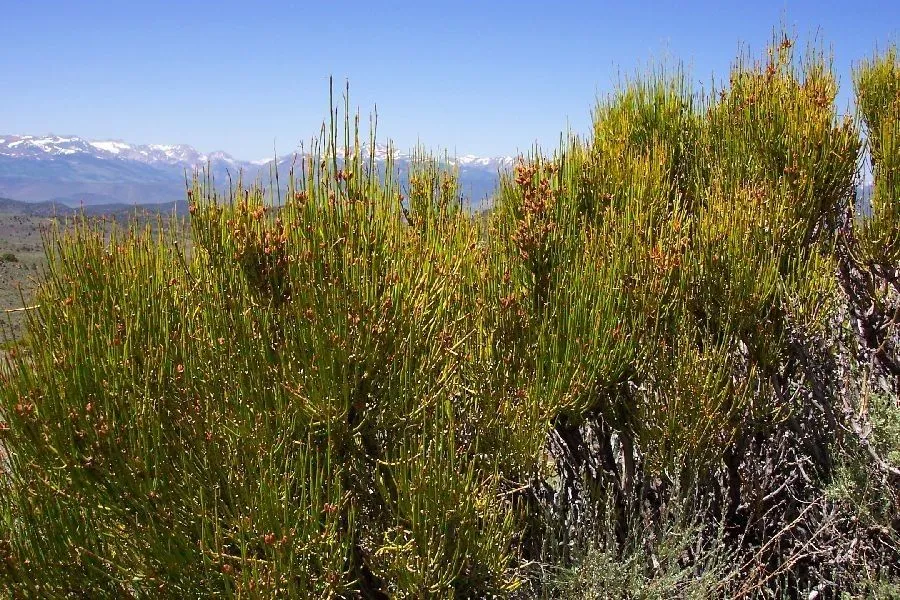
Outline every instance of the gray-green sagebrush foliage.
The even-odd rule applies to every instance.
[[[47,233],[48,259],[27,337],[7,359],[0,386],[0,590],[13,597],[722,597],[891,593],[900,562],[897,328],[900,131],[900,69],[894,49],[860,64],[855,79],[860,119],[841,118],[834,105],[837,86],[826,57],[813,49],[800,58],[784,37],[760,61],[738,60],[726,85],[706,95],[693,92],[677,70],[634,79],[596,107],[591,135],[566,139],[551,155],[536,151],[503,177],[491,215],[474,217],[463,210],[454,172],[422,153],[402,183],[365,151],[356,119],[324,131],[312,153],[294,166],[282,203],[239,181],[223,196],[201,175],[192,182],[190,223],[121,230],[82,220]],[[871,219],[853,220],[865,130],[874,182]]]

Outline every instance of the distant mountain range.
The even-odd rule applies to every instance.
[[[125,206],[174,202],[185,198],[185,173],[189,176],[195,168],[209,166],[217,181],[225,182],[229,174],[234,178],[242,171],[245,180],[268,179],[275,160],[246,161],[237,159],[224,152],[201,153],[189,145],[136,145],[117,140],[89,140],[76,136],[43,135],[0,135],[0,196],[27,202],[46,202],[70,207],[121,204]],[[468,155],[448,159],[448,163],[458,165],[463,193],[475,208],[481,207],[496,189],[501,171],[512,167],[514,160],[511,156],[490,158]],[[394,165],[402,177],[408,171],[410,155],[394,152]],[[291,155],[277,160],[279,173],[286,175],[295,157]],[[376,146],[375,161],[383,163],[387,155],[386,147]]]

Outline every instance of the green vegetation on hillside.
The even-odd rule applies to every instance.
[[[784,37],[759,60],[739,59],[726,85],[706,96],[692,91],[677,69],[636,78],[596,106],[591,135],[567,138],[553,153],[533,152],[504,177],[491,214],[473,217],[462,209],[455,174],[421,155],[405,181],[396,181],[360,153],[358,118],[324,130],[314,156],[295,167],[284,203],[276,208],[259,187],[237,183],[223,198],[208,177],[194,180],[189,223],[107,229],[85,220],[51,230],[44,241],[48,262],[23,339],[0,374],[0,588],[12,597],[607,598],[893,597],[900,592],[900,194],[900,64],[894,49],[862,63],[855,76],[860,120],[836,114],[836,84],[826,56],[813,49],[800,56]],[[875,182],[871,218],[853,217],[865,133]]]

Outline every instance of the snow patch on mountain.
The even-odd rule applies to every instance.
[[[118,154],[124,150],[130,150],[131,146],[122,142],[110,141],[94,141],[89,143],[96,148],[108,153]]]
[[[450,162],[460,167],[483,167],[506,168],[510,167],[514,162],[514,158],[509,156],[501,157],[479,157],[471,154],[450,158]]]

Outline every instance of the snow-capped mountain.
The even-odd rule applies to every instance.
[[[78,154],[93,156],[99,158],[129,160],[150,164],[189,165],[202,164],[210,160],[217,160],[230,163],[238,162],[228,154],[223,152],[215,152],[205,155],[186,144],[166,145],[153,144],[147,145],[136,145],[117,140],[103,140],[89,141],[76,136],[66,136],[50,135],[43,136],[21,135],[0,135],[0,155],[18,158],[50,159]]]
[[[268,174],[274,159],[249,161],[237,159],[225,152],[202,153],[189,145],[133,144],[118,140],[89,140],[73,135],[0,135],[0,196],[29,202],[52,201],[68,204],[145,203],[167,202],[184,197],[185,175],[199,167],[209,166],[217,179],[243,172],[246,179]],[[473,155],[447,156],[447,162],[459,167],[461,187],[474,205],[479,206],[495,189],[500,171],[510,169],[514,161],[512,157],[480,157]],[[374,149],[375,161],[382,162],[392,153],[395,167],[402,172],[407,170],[411,155],[377,144]],[[278,158],[279,171],[290,166],[294,159],[294,155]]]

